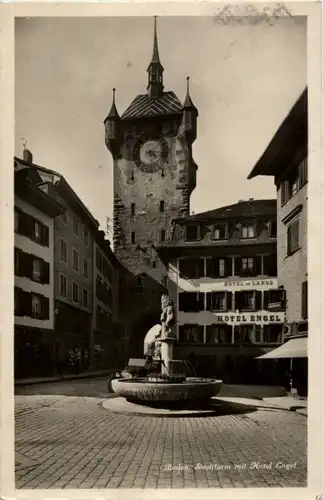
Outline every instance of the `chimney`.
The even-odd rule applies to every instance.
[[[243,203],[245,201],[241,199],[242,200],[238,200],[238,203]]]
[[[29,149],[24,149],[23,154],[23,159],[26,163],[31,164],[33,163],[33,156]]]
[[[249,202],[253,202],[254,200],[254,198],[250,198],[249,201]]]

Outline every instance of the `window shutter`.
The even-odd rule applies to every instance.
[[[232,258],[226,258],[225,261],[225,277],[229,277],[232,276]]]
[[[262,257],[260,256],[256,256],[255,259],[255,269],[256,275],[261,275],[262,273]]]
[[[288,242],[288,253],[291,253],[296,251],[299,247],[299,220],[297,220],[293,222],[288,226],[287,234]]]
[[[206,295],[206,309],[207,311],[211,311],[212,309],[212,294],[211,292],[207,292]]]
[[[41,305],[42,314],[41,316],[43,320],[48,320],[49,318],[49,300],[48,298],[43,296],[42,298]]]
[[[208,277],[212,278],[213,276],[213,259],[211,258],[207,258],[206,261],[206,277]]]
[[[256,291],[255,300],[255,309],[257,310],[261,310],[262,308],[262,291]]]
[[[302,283],[302,319],[308,319],[308,283],[307,281]]]
[[[199,311],[203,311],[204,309],[204,303],[205,293],[203,292],[199,292],[198,295],[198,309]]]
[[[26,316],[31,317],[32,315],[32,294],[29,292],[23,291],[22,289],[21,294],[21,316]]]
[[[269,260],[269,256],[268,255],[264,255],[263,258],[263,274],[269,276],[270,274],[269,268],[270,268]]]
[[[268,306],[270,294],[269,291],[264,291],[264,310],[268,310]]]
[[[41,277],[42,283],[47,284],[51,283],[50,282],[50,266],[48,262],[44,261],[42,261],[42,268]]]
[[[199,259],[197,265],[197,278],[204,277],[204,259]]]
[[[241,294],[244,292],[235,292],[235,309],[240,310],[241,308]]]
[[[227,297],[227,311],[231,311],[232,309],[232,292],[227,292],[226,299]]]
[[[41,241],[43,245],[48,247],[49,245],[49,229],[46,225],[42,225],[41,230]]]
[[[286,188],[287,184],[285,180],[281,182],[281,205],[283,205],[286,201],[287,200],[286,193]]]
[[[240,274],[242,266],[242,259],[239,257],[235,257],[235,274],[236,276],[240,276]]]
[[[14,252],[14,271],[16,276],[22,276],[22,266],[21,259],[22,251],[19,249],[15,247]]]

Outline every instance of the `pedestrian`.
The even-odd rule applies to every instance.
[[[81,358],[81,353],[78,347],[76,347],[73,354],[74,354],[73,359],[74,357],[74,364],[75,374],[78,375],[80,370]]]

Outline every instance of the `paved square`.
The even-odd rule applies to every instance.
[[[306,417],[293,412],[263,407],[251,413],[221,415],[214,417],[192,418],[160,418],[132,416],[111,413],[101,407],[104,390],[100,389],[100,382],[96,381],[62,391],[57,384],[50,395],[31,394],[38,389],[16,396],[16,488],[119,488],[248,487],[306,487],[307,469]],[[85,397],[84,393],[90,393],[89,388],[94,388],[92,397]]]

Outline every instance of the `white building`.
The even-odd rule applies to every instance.
[[[39,176],[36,170],[27,167],[16,158],[14,167],[15,175],[15,246],[14,250],[15,268],[15,294],[14,298],[15,310],[15,372],[17,377],[44,375],[44,370],[50,373],[53,367],[54,345],[54,219],[62,210],[60,206],[48,192],[48,187]],[[26,160],[29,152],[25,150],[24,159]]]

